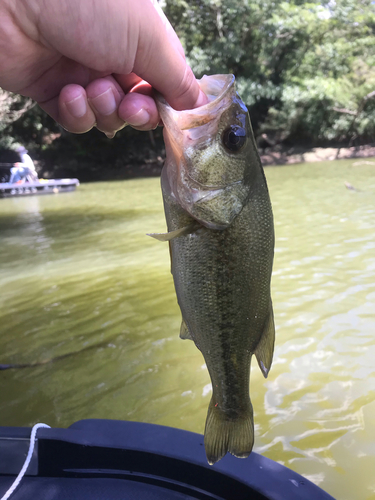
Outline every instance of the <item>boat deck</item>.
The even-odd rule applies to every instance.
[[[12,500],[46,499],[51,500],[81,499],[142,500],[328,500],[334,500],[330,495],[304,477],[274,461],[253,452],[248,458],[241,460],[229,455],[213,466],[209,466],[205,456],[203,436],[185,431],[151,424],[105,420],[85,420],[74,423],[69,429],[54,428],[38,430],[36,446],[26,475],[13,495]],[[8,489],[21,469],[29,444],[30,428],[0,427],[0,497]]]
[[[36,182],[26,182],[18,184],[0,183],[0,198],[20,196],[25,196],[47,194],[54,194],[71,191],[75,190],[79,183],[78,179],[74,178],[68,178],[64,179],[42,180]]]

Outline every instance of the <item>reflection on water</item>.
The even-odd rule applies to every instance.
[[[41,420],[53,426],[67,426],[80,418],[105,418],[139,420],[203,432],[211,390],[203,358],[192,342],[178,339],[180,318],[170,273],[167,245],[147,237],[146,232],[165,231],[165,226],[158,178],[132,181],[83,185],[76,192],[53,196],[0,200],[1,313],[0,363],[29,363],[74,353],[51,363],[25,369],[0,372],[0,425],[30,425]],[[309,478],[340,500],[369,500],[375,498],[375,317],[375,164],[353,165],[354,161],[341,161],[336,163],[266,168],[274,209],[276,228],[276,250],[273,280],[273,295],[277,333],[274,364],[268,379],[264,380],[254,362],[251,378],[251,394],[255,412],[256,434],[256,451],[282,463]],[[344,181],[349,181],[358,191],[345,190]]]

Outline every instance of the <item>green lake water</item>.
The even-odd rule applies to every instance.
[[[145,235],[149,232],[164,232],[165,226],[159,179],[136,180],[81,185],[75,193],[0,200],[0,363],[31,363],[73,353],[54,362],[31,368],[0,371],[0,425],[29,426],[37,422],[64,427],[82,418],[126,419],[166,425],[202,433],[211,392],[209,378],[202,356],[192,342],[179,340],[180,317],[169,268],[168,246]],[[265,168],[276,220],[276,250],[272,285],[277,335],[273,367],[266,381],[254,361],[251,373],[251,394],[255,417],[256,451],[289,467],[313,481],[339,500],[375,500],[375,159],[355,160]],[[344,181],[350,182],[358,191],[345,189]]]

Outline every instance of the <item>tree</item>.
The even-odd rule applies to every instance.
[[[256,134],[274,134],[290,141],[317,143],[348,141],[353,137],[369,140],[375,132],[374,105],[372,100],[366,101],[352,127],[352,117],[337,110],[345,109],[356,114],[365,96],[375,89],[375,43],[375,12],[371,0],[329,0],[329,2],[296,0],[226,0],[164,0],[163,5],[165,11],[183,42],[189,62],[196,74],[230,72],[236,74],[239,93],[249,108]]]
[[[5,147],[9,147],[14,142],[12,137],[6,133],[6,128],[11,124],[15,122],[25,114],[29,110],[36,104],[31,99],[25,98],[19,95],[11,93],[0,88],[0,131],[2,135],[0,139],[0,146]]]
[[[1,130],[11,123],[17,120],[25,113],[36,104],[31,99],[25,98],[19,95],[8,92],[0,88],[0,124]]]

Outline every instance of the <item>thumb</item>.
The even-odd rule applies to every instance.
[[[134,72],[149,83],[164,96],[168,103],[174,108],[178,110],[195,108],[206,103],[207,99],[205,95],[200,89],[199,85],[191,69],[187,64],[181,43],[176,34],[157,2],[153,2],[155,16],[151,25],[149,16],[145,16],[140,19],[138,51],[134,63]]]

